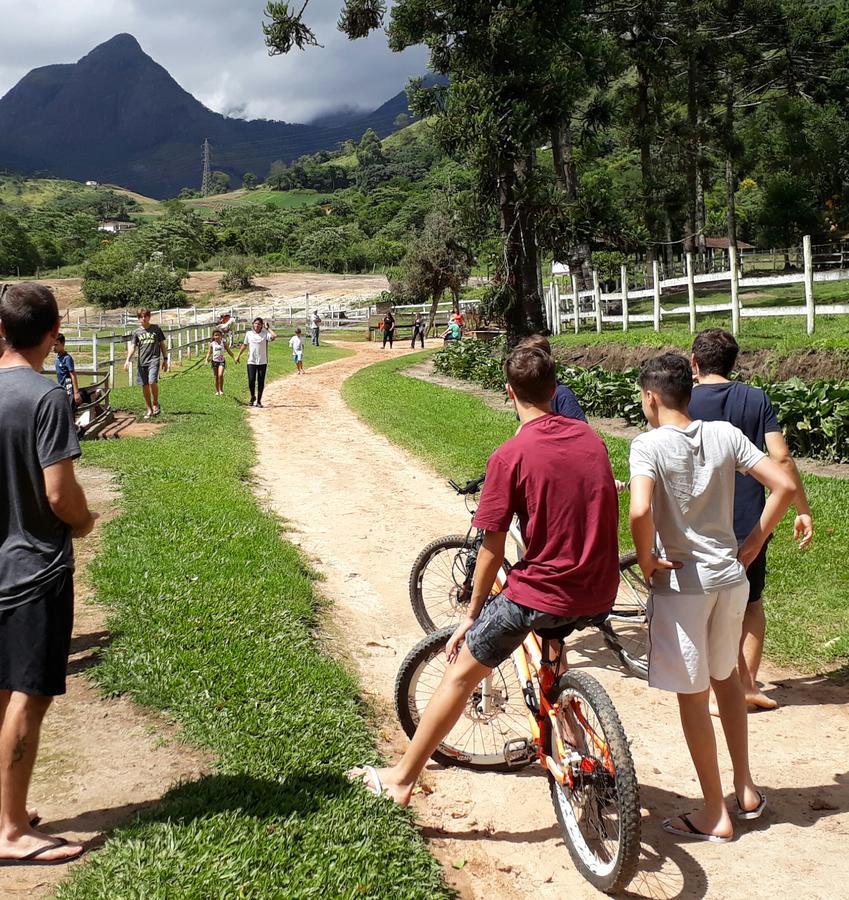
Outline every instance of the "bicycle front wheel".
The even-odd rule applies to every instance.
[[[646,608],[650,590],[637,564],[636,553],[632,552],[619,557],[620,581],[616,599],[612,611],[600,628],[606,644],[617,656],[623,667],[632,674],[644,680],[648,678],[648,662],[647,649],[648,627]]]
[[[511,660],[507,660],[475,689],[457,723],[432,755],[433,760],[443,765],[487,771],[507,771],[526,765],[532,761],[527,714],[521,687]],[[447,663],[444,648],[454,629],[450,627],[429,634],[412,649],[401,665],[395,682],[395,705],[400,724],[409,738],[413,737],[425,708],[445,674]]]
[[[626,735],[610,698],[600,683],[586,672],[569,671],[558,682],[557,727],[567,752],[567,759],[558,759],[557,742],[553,740],[552,755],[568,774],[571,782],[562,785],[549,773],[552,799],[565,842],[574,863],[583,876],[599,890],[612,893],[623,889],[634,877],[639,859],[641,822],[638,783]]]
[[[409,592],[412,608],[419,624],[426,633],[431,633],[441,628],[457,624],[468,607],[471,595],[471,578],[470,567],[473,563],[472,545],[466,535],[454,534],[434,540],[423,549],[415,560],[409,579]]]

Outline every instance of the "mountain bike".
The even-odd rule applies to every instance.
[[[640,812],[639,789],[628,741],[609,695],[595,678],[583,671],[560,671],[560,652],[532,632],[514,654],[478,684],[457,723],[431,756],[437,763],[483,771],[510,771],[536,762],[546,770],[555,812],[573,862],[584,877],[600,890],[613,893],[629,883],[636,871],[640,849]],[[406,734],[412,739],[422,714],[446,668],[445,646],[454,628],[447,627],[427,635],[404,659],[395,682],[396,713]],[[590,616],[580,626],[596,624]]]
[[[434,540],[420,552],[413,565],[409,581],[409,593],[412,607],[418,622],[425,632],[430,633],[447,626],[456,626],[471,601],[474,570],[484,533],[472,526],[466,534],[452,534]],[[646,605],[650,591],[638,566],[635,552],[629,552],[619,557],[620,583],[613,609],[598,626],[607,647],[615,653],[621,665],[630,673],[642,679],[648,678]],[[508,560],[498,575],[493,591],[500,591],[510,567],[521,557],[525,550],[518,522],[514,519],[509,531]],[[452,480],[447,483],[465,500],[470,514],[474,516],[477,498],[485,479],[483,475],[461,486]]]

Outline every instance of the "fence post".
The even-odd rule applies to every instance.
[[[805,235],[803,239],[804,269],[804,280],[806,307],[807,331],[807,335],[812,335],[815,330],[815,307],[813,290],[814,280],[811,239],[810,235]]]
[[[601,291],[597,272],[594,268],[592,272],[596,327],[597,333],[601,333],[603,327],[601,305]]]
[[[169,371],[173,366],[173,355],[172,351],[173,347],[173,341],[171,333],[167,337],[167,349],[168,363]]]
[[[178,363],[182,366],[183,350],[183,334],[181,326],[178,330]]]
[[[560,294],[560,284],[558,280],[553,281],[555,300],[554,298],[555,312],[555,327],[554,331],[555,335],[559,335],[562,329],[561,314],[561,307],[560,303],[561,299]]]
[[[629,317],[629,294],[627,271],[627,267],[623,264],[620,269],[620,273],[622,300],[622,326],[623,332],[627,332],[629,327],[628,317]]]
[[[572,286],[573,307],[574,317],[574,333],[578,334],[580,329],[579,318],[579,293],[576,275],[571,274]]]
[[[134,364],[132,359],[129,364],[128,371],[128,385],[133,386],[133,370]],[[132,348],[132,341],[127,342],[128,346],[127,353],[129,353]]]
[[[653,260],[652,266],[653,272],[653,328],[655,332],[660,332],[661,316],[661,291],[659,271],[659,265],[657,260]]]
[[[732,333],[735,337],[739,332],[740,322],[739,287],[737,264],[737,247],[729,245],[729,260],[731,279],[731,293]]]
[[[695,282],[694,280],[693,259],[692,252],[687,252],[686,255],[688,292],[689,316],[689,329],[691,334],[695,332],[696,328]]]
[[[98,348],[97,344],[98,340],[97,333],[95,332],[92,337],[92,369],[95,374],[97,372],[98,364]],[[98,380],[95,377],[93,380],[94,381]]]
[[[109,377],[108,386],[111,390],[115,383],[115,343],[113,337],[109,342]]]
[[[198,320],[198,311],[196,305],[191,308],[193,309],[194,325],[197,326]]]

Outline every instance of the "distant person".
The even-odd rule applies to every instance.
[[[224,378],[226,366],[225,352],[235,361],[233,354],[229,346],[225,341],[224,336],[220,328],[216,328],[213,332],[211,340],[207,350],[206,361],[210,363],[214,377],[216,395],[223,396]]]
[[[168,365],[168,351],[165,336],[160,327],[150,323],[151,311],[146,308],[140,308],[137,313],[139,325],[133,334],[133,339],[124,368],[129,368],[134,356],[138,353],[136,383],[142,386],[146,407],[145,419],[159,415],[161,411],[159,404],[159,387],[160,369],[167,373]]]
[[[232,343],[232,337],[237,323],[229,312],[224,312],[219,316],[219,320],[217,326],[221,331],[225,342],[229,347]]]
[[[382,348],[386,349],[385,347],[388,340],[391,349],[393,349],[393,345],[396,326],[395,318],[391,311],[388,311],[384,316],[382,325],[383,331],[383,341]]]
[[[630,525],[640,569],[653,590],[649,606],[648,678],[650,687],[676,693],[682,727],[704,798],[703,808],[663,821],[662,829],[679,837],[724,844],[732,839],[733,827],[725,802],[709,705],[709,687],[713,687],[733,768],[737,820],[759,819],[768,799],[755,785],[750,771],[745,697],[736,669],[743,619],[750,587],[745,572],[788,507],[796,490],[794,480],[729,423],[693,421],[687,412],[693,386],[690,363],[679,354],[665,354],[645,362],[639,376],[643,412],[652,430],[637,436],[630,446]],[[734,473],[748,473],[771,491],[762,513],[741,547],[734,533]]]
[[[66,340],[64,334],[58,333],[52,350],[56,353],[55,368],[58,383],[66,393],[73,408],[81,403],[82,398],[79,386],[73,358],[65,349]]]
[[[310,322],[311,342],[314,346],[319,346],[320,329],[322,321],[317,311],[313,311]]]
[[[587,418],[576,396],[569,387],[558,381],[557,388],[551,405],[552,413],[586,422]],[[536,346],[553,357],[551,344],[546,336],[540,334],[530,336],[520,341],[520,346]]]
[[[460,340],[462,335],[462,330],[460,325],[455,320],[451,320],[446,330],[441,336],[445,344],[452,342],[456,342]]]
[[[415,314],[415,316],[412,327],[412,333],[411,348],[415,348],[416,340],[420,340],[422,349],[424,349],[425,343],[425,336],[426,326],[423,320],[421,312]]]
[[[38,817],[25,806],[43,720],[54,696],[64,694],[74,608],[74,561],[72,539],[88,536],[97,517],[89,511],[84,492],[75,477],[73,461],[81,455],[71,410],[64,390],[40,374],[59,332],[60,316],[54,296],[46,287],[26,282],[10,286],[0,300],[0,331],[9,343],[0,364],[0,510],[0,655],[0,864],[61,864],[81,856],[85,847],[35,830],[30,821]]]
[[[301,329],[297,328],[289,343],[292,352],[293,360],[295,363],[298,375],[304,374],[303,362],[304,344]]]
[[[247,367],[248,381],[250,396],[250,406],[262,408],[262,401],[268,366],[268,343],[275,340],[278,336],[264,321],[261,317],[257,317],[253,321],[251,330],[247,331],[236,358],[236,363],[239,364],[243,351],[249,349]]]
[[[794,538],[802,549],[810,544],[814,533],[811,512],[802,482],[767,395],[760,389],[729,379],[739,352],[738,342],[729,332],[712,327],[697,335],[693,344],[692,363],[694,375],[698,383],[693,392],[689,407],[689,417],[706,421],[727,421],[741,430],[752,443],[780,465],[796,484]],[[766,581],[769,535],[758,555],[747,568],[749,587],[748,603],[744,614],[738,667],[748,705],[763,709],[774,709],[779,704],[764,694],[756,680],[763,652],[766,622],[762,596]],[[763,486],[749,475],[736,474],[734,508],[734,531],[739,543],[743,543],[762,514],[766,500]]]

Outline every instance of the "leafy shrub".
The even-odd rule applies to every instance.
[[[841,462],[849,461],[849,381],[817,381],[807,384],[798,378],[776,383],[757,378],[751,382],[766,391],[770,398],[791,450],[795,455]],[[638,371],[635,367],[617,373],[600,368],[565,367],[557,363],[557,377],[574,391],[587,415],[610,418],[619,417],[636,426],[644,423],[637,380]],[[502,389],[504,380],[502,369],[504,342],[500,340],[491,343],[464,340],[447,346],[436,353],[434,367],[440,373],[477,383],[489,389]]]
[[[153,309],[183,306],[187,304],[186,294],[180,289],[186,272],[169,267],[156,255],[149,259],[140,258],[138,244],[120,239],[106,245],[84,265],[82,291],[88,302],[106,309],[146,305]]]
[[[252,279],[254,275],[258,273],[258,267],[253,261],[246,257],[232,257],[227,260],[226,270],[219,281],[221,288],[226,291],[245,290],[253,286]]]

